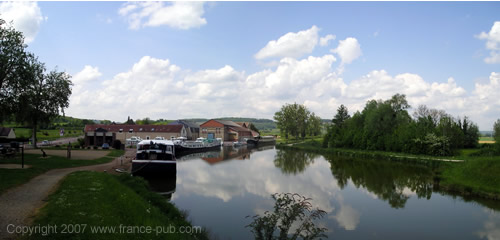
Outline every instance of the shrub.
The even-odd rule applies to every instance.
[[[116,149],[121,149],[121,141],[119,140],[115,140],[112,145],[113,148]]]

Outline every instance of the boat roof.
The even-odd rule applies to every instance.
[[[143,140],[138,143],[138,144],[143,145],[152,144],[150,143],[156,144],[173,145],[173,141],[169,140],[156,140],[153,139],[149,140]]]

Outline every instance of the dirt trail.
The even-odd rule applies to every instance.
[[[121,164],[121,157],[115,158],[112,162],[104,164],[71,168],[57,169],[51,170],[32,179],[28,182],[22,185],[9,190],[0,196],[0,239],[15,239],[19,236],[11,233],[17,226],[29,226],[37,212],[46,203],[46,199],[53,191],[57,189],[58,183],[67,175],[73,172],[82,170],[99,171],[106,171],[109,173],[116,173],[115,168],[123,168],[127,169],[130,165],[134,153],[134,149],[128,149],[123,157],[123,167]]]

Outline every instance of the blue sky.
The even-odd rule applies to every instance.
[[[162,3],[98,2],[57,2],[19,3],[1,2],[0,17],[14,21],[14,26],[25,33],[29,50],[35,53],[51,69],[55,67],[72,75],[74,84],[71,102],[67,114],[76,117],[123,121],[129,116],[134,119],[147,117],[168,119],[229,116],[271,118],[282,104],[295,102],[303,104],[322,118],[331,118],[340,104],[346,104],[350,111],[361,110],[368,99],[385,99],[397,93],[406,94],[412,107],[424,104],[431,108],[442,109],[455,116],[469,115],[483,130],[489,130],[500,113],[500,2],[220,2]],[[323,44],[321,39],[329,35],[330,40]]]

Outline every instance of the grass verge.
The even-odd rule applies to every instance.
[[[41,233],[26,238],[28,239],[206,239],[208,234],[200,227],[193,227],[176,207],[160,195],[150,191],[147,182],[141,179],[125,175],[115,176],[104,173],[84,171],[72,173],[65,178],[56,192],[49,197],[49,202],[40,212],[34,222],[33,226],[57,226],[57,233],[53,231],[45,236]],[[65,225],[67,232],[61,233]],[[179,233],[185,231],[191,233]]]
[[[8,189],[22,184],[39,175],[52,169],[63,168],[67,168],[92,165],[107,163],[111,161],[116,157],[124,154],[124,150],[110,150],[107,156],[91,160],[70,160],[64,157],[54,156],[49,156],[46,158],[42,158],[41,155],[35,154],[25,154],[25,165],[29,165],[32,167],[25,169],[0,169],[0,194]],[[16,154],[16,157],[7,159],[0,159],[0,163],[4,163],[21,164],[21,158],[20,154]]]
[[[500,200],[500,157],[496,156],[475,156],[473,155],[481,150],[477,149],[462,149],[457,156],[445,157],[438,157],[423,155],[414,155],[402,153],[375,151],[371,151],[348,149],[343,149],[321,148],[321,140],[308,140],[308,141],[290,146],[283,144],[278,144],[276,148],[288,148],[301,150],[324,154],[340,155],[350,157],[368,159],[385,159],[393,161],[422,165],[431,166],[437,179],[440,179],[440,187],[446,191],[455,192],[465,196],[475,196],[484,198]],[[441,160],[463,160],[463,162],[444,162]]]

